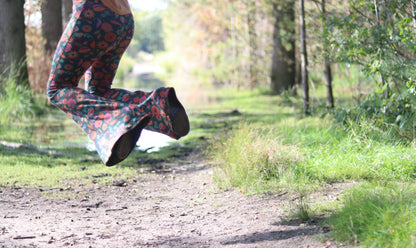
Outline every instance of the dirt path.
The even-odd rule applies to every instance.
[[[134,180],[125,182],[118,182],[110,186],[88,185],[76,188],[60,189],[0,189],[0,247],[159,247],[304,247],[336,247],[332,244],[320,242],[318,238],[322,232],[321,228],[310,224],[284,224],[281,219],[288,209],[286,195],[246,196],[235,190],[225,192],[217,189],[212,181],[212,169],[205,162],[191,157],[186,165],[169,165],[168,173],[145,173]]]

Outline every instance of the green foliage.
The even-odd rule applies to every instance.
[[[414,109],[415,96],[408,94],[393,95],[389,98],[385,98],[382,94],[373,93],[375,94],[368,95],[364,100],[358,102],[355,108],[351,109],[347,108],[339,108],[333,111],[335,119],[338,123],[342,123],[346,129],[356,134],[369,135],[376,139],[383,137],[389,140],[395,140],[398,142],[411,142],[415,137],[415,128],[416,122],[414,121],[416,114],[415,107]]]
[[[355,244],[359,244],[365,247],[416,247],[416,187],[407,185],[399,184],[377,185],[365,184],[355,188],[348,193],[345,198],[343,207],[336,211],[328,222],[333,231],[331,236],[335,239],[341,242],[347,242]]]
[[[165,49],[163,33],[162,17],[161,17],[160,13],[156,12],[149,13],[144,11],[134,11],[135,25],[135,31],[133,39],[127,51],[127,54],[132,57],[135,58],[141,50],[142,51],[148,53],[154,53],[160,51],[164,51]]]
[[[413,18],[411,15],[412,3],[406,0],[399,0],[380,2],[375,6],[376,1],[362,0],[349,0],[349,12],[346,16],[344,9],[341,14],[337,14],[327,18],[326,26],[330,33],[328,36],[334,61],[345,63],[355,63],[361,65],[364,71],[370,74],[382,74],[382,79],[389,83],[393,82],[400,87],[405,87],[409,81],[413,82],[415,75],[415,58],[413,55],[415,50],[414,41],[416,32],[413,26]]]

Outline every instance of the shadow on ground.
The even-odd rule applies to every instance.
[[[310,227],[306,226],[306,227],[294,229],[294,230],[275,231],[265,232],[259,232],[253,233],[249,235],[236,236],[236,237],[228,241],[222,242],[223,245],[246,244],[253,244],[266,241],[276,241],[289,239],[294,238],[300,236],[304,237],[319,234],[320,228],[313,226]]]

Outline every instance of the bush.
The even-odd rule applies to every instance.
[[[394,95],[389,98],[384,98],[383,94],[376,94],[376,93],[366,97],[364,100],[358,102],[357,106],[353,109],[343,108],[334,110],[333,112],[336,121],[343,124],[345,128],[357,134],[357,132],[377,138],[386,138],[390,140],[412,141],[415,137],[415,119],[416,113],[413,102],[415,102],[414,96],[408,94]]]

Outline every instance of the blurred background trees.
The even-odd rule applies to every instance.
[[[307,84],[325,85],[327,93],[326,102],[328,107],[334,107],[336,100],[333,92],[333,80],[342,77],[341,73],[348,73],[359,70],[369,81],[377,83],[373,91],[382,90],[384,99],[405,94],[413,94],[415,90],[415,37],[416,31],[415,2],[408,0],[351,0],[347,1],[333,0],[304,0],[305,50],[309,63],[302,68],[301,57],[301,45],[300,1],[289,0],[172,0],[166,2],[166,8],[150,11],[134,10],[136,32],[130,47],[125,57],[133,64],[144,58],[138,54],[152,54],[170,76],[175,75],[185,77],[195,84],[222,86],[232,86],[238,89],[249,89],[266,88],[272,94],[290,93],[296,96],[296,90],[309,91],[307,87],[300,88],[303,70],[309,70],[309,79],[305,79]],[[0,61],[2,71],[21,61],[27,61],[29,71],[29,80],[33,90],[42,91],[46,84],[52,54],[71,12],[71,0],[54,1],[50,0],[25,0],[12,1],[0,0],[1,21],[0,30],[1,34]],[[24,77],[28,74],[23,71],[19,73]],[[24,44],[26,44],[27,60],[25,56]]]

